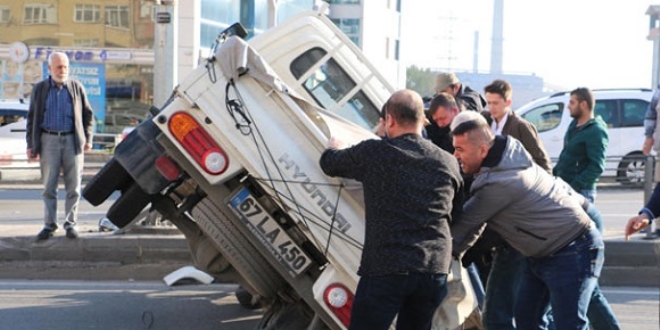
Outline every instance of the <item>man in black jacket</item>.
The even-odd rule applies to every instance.
[[[353,304],[350,329],[388,329],[398,314],[397,329],[430,329],[434,313],[447,293],[446,281],[451,261],[451,237],[449,233],[449,224],[461,211],[463,183],[457,161],[452,155],[442,150],[421,135],[425,117],[422,98],[415,91],[403,90],[393,94],[386,104],[384,126],[387,139],[369,139],[344,150],[342,141],[331,138],[320,160],[320,166],[326,175],[350,178],[362,182],[364,189],[366,227],[363,252],[358,273],[360,277]]]
[[[481,113],[487,105],[486,99],[476,91],[467,86],[463,85],[455,74],[450,72],[439,72],[435,78],[435,88],[436,94],[443,92],[451,94],[456,100],[462,110],[472,110]]]

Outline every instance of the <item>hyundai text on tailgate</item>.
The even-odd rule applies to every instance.
[[[108,210],[107,217],[118,227],[125,227],[148,205],[175,224],[188,240],[196,266],[219,279],[238,283],[262,303],[265,312],[258,329],[345,329],[349,323],[364,235],[364,212],[361,185],[356,182],[327,177],[319,170],[318,161],[330,136],[337,136],[351,144],[376,137],[371,131],[378,122],[379,110],[393,90],[354,45],[325,17],[316,13],[305,13],[246,42],[232,32],[236,27],[222,33],[211,57],[185,77],[162,108],[152,108],[152,118],[141,123],[116,148],[115,155],[84,188],[83,196],[94,205],[99,205],[118,189],[122,194]],[[469,289],[467,295],[452,302],[451,312],[438,310],[435,329],[453,329],[460,325],[475,306]]]

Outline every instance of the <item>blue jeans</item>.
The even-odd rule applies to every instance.
[[[62,171],[64,180],[64,184],[66,191],[64,229],[75,226],[77,219],[77,213],[81,190],[81,184],[83,165],[83,153],[75,155],[74,140],[74,135],[72,134],[61,136],[46,134],[42,134],[41,141],[40,164],[44,187],[42,195],[44,203],[44,226],[53,229],[57,228],[57,193],[60,171]]]
[[[527,258],[511,247],[507,246],[503,247],[498,247],[494,253],[491,265],[491,270],[487,280],[485,297],[484,301],[483,320],[484,327],[488,330],[509,330],[516,329],[513,323],[514,317],[514,308],[521,275],[527,267]]]
[[[556,329],[588,329],[587,310],[595,287],[603,265],[604,257],[604,246],[601,234],[595,228],[585,232],[568,245],[552,255],[540,258],[528,258],[529,267],[524,270],[521,278],[515,310],[516,322],[519,329],[539,329],[539,325],[544,323],[544,317],[550,304],[552,308]]]
[[[432,274],[411,273],[407,274],[400,274],[380,276],[362,276],[358,283],[352,309],[349,330],[387,330],[398,314],[396,330],[411,329],[430,329],[434,313],[447,294],[447,274]]]
[[[594,289],[588,309],[587,314],[590,323],[594,330],[619,330],[620,326],[607,300],[600,290],[598,284]],[[587,213],[596,225],[598,231],[602,234],[603,221],[600,213],[592,202],[586,210]]]
[[[472,263],[466,267],[467,272],[477,300],[478,306],[483,311],[483,304],[485,296],[485,292],[478,269],[475,263]]]
[[[595,203],[595,201],[597,194],[595,188],[594,190],[584,189],[586,190],[581,190],[580,193],[581,194],[588,200],[592,203]]]

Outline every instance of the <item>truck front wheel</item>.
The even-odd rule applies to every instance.
[[[108,161],[90,181],[86,184],[82,194],[85,199],[93,206],[97,206],[104,202],[114,191],[123,189],[131,183],[132,179],[130,175],[118,161],[113,157]]]
[[[123,228],[135,219],[140,213],[151,201],[151,196],[142,190],[138,184],[135,182],[122,192],[122,194],[108,210],[106,216],[109,220],[119,228]]]

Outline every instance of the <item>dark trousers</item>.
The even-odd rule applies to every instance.
[[[364,276],[360,278],[357,288],[352,310],[349,330],[385,330],[389,328],[396,316],[397,318],[397,330],[411,329],[418,330],[430,329],[434,313],[447,294],[447,274],[431,274],[411,273],[409,274],[402,274],[379,276]]]

